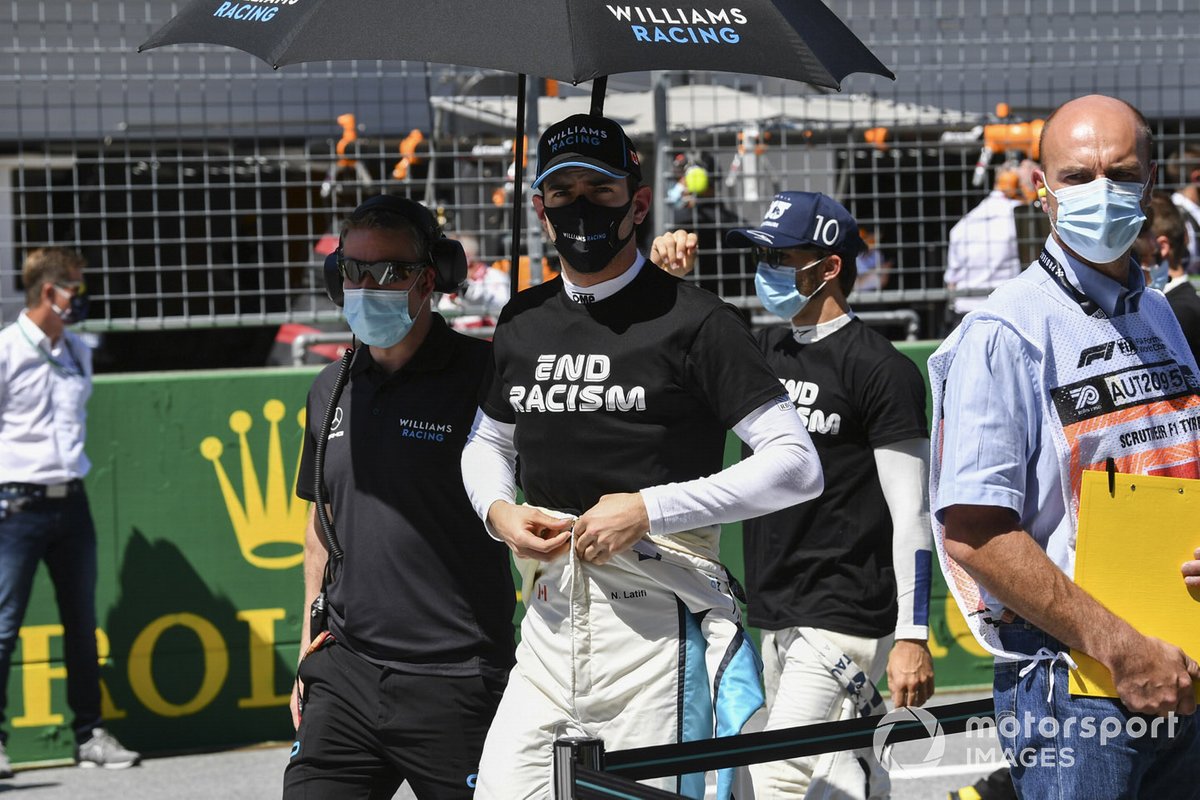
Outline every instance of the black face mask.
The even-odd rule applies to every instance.
[[[545,207],[544,211],[557,235],[553,242],[562,257],[572,268],[581,273],[590,274],[598,272],[607,266],[633,236],[633,228],[624,238],[618,238],[618,229],[630,210],[633,200],[619,207],[598,206],[581,196],[569,205],[553,208]]]
[[[89,306],[89,300],[86,294],[77,293],[71,297],[67,306],[60,309],[57,304],[53,304],[54,309],[64,324],[70,325],[82,322],[86,320],[88,316]]]

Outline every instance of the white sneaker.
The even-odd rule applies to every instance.
[[[136,765],[140,760],[140,754],[124,748],[114,736],[101,727],[93,730],[91,738],[76,748],[76,761],[78,766],[86,768],[99,767],[110,769],[122,769]]]
[[[14,773],[11,767],[11,763],[7,754],[4,744],[0,742],[0,780],[14,777]]]

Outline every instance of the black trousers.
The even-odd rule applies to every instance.
[[[502,683],[477,676],[436,676],[404,674],[372,664],[335,643],[313,653],[301,663],[300,672],[308,698],[284,779],[284,800],[350,798],[390,799],[405,780],[420,800],[470,800],[484,740],[504,688]]]

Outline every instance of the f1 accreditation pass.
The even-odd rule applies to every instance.
[[[1106,457],[1113,457],[1117,472],[1200,479],[1200,453],[1196,450],[1200,424],[1200,382],[1191,365],[1173,359],[1166,345],[1155,335],[1135,339],[1125,338],[1088,347],[1079,352],[1075,376],[1088,376],[1050,390],[1071,455],[1071,478],[1074,497],[1078,497],[1082,470],[1104,470]]]

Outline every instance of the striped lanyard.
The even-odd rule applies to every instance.
[[[1094,301],[1089,298],[1070,283],[1065,274],[1065,270],[1059,261],[1044,248],[1038,258],[1038,263],[1063,290],[1070,297],[1076,302],[1087,315],[1097,319],[1109,319],[1109,315]]]
[[[63,377],[84,377],[81,363],[73,351],[65,332],[63,336],[63,343],[74,366],[69,365],[57,359],[32,340],[22,326],[18,325],[22,334],[31,347],[36,351],[43,360],[47,362],[56,373]]]

